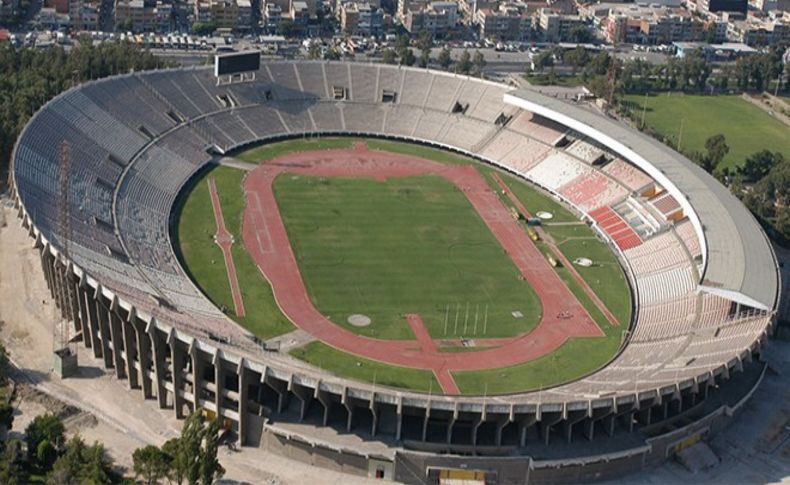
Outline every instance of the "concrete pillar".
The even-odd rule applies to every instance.
[[[423,422],[421,438],[421,441],[425,442],[427,437],[427,433],[430,415],[431,414],[431,410],[430,405],[428,405],[425,410],[425,414]]]
[[[102,358],[103,354],[103,347],[99,333],[99,320],[97,308],[97,301],[96,297],[100,290],[96,290],[94,291],[88,288],[84,292],[83,296],[88,315],[88,325],[90,340],[93,353],[95,358]]]
[[[322,420],[322,425],[327,426],[328,422],[330,409],[332,402],[331,398],[327,395],[326,391],[319,390],[317,385],[314,394],[314,398],[321,404],[324,409]]]
[[[149,374],[149,368],[151,365],[151,342],[149,336],[145,333],[140,321],[136,319],[131,322],[134,331],[137,345],[137,352],[140,369],[140,379],[142,386],[143,394],[145,399],[153,397],[152,384],[152,380]]]
[[[117,298],[115,298],[112,305],[113,309],[109,312],[110,320],[109,325],[112,348],[113,364],[116,376],[119,380],[125,378],[125,363],[123,357],[124,348],[121,328],[122,320],[117,311],[118,306],[117,302]]]
[[[102,302],[101,296],[96,301],[96,306],[97,310],[101,344],[102,346],[102,357],[104,361],[105,368],[108,369],[113,367],[113,358],[109,340],[111,339],[110,324],[110,319],[109,312]]]
[[[396,408],[396,440],[400,441],[402,435],[403,413],[403,405],[402,396],[398,398],[398,402]]]
[[[165,348],[166,344],[156,328],[153,318],[146,329],[151,341],[156,383],[156,391],[158,403],[161,408],[167,408],[167,400],[165,384],[166,375],[164,358]]]
[[[271,388],[278,394],[277,413],[281,413],[284,406],[286,405],[288,396],[288,385],[283,381],[275,378],[267,374],[264,380],[267,385]]]
[[[370,399],[369,404],[369,408],[372,416],[371,433],[372,436],[375,436],[377,432],[378,422],[379,419],[378,408],[375,401],[375,392],[373,392]]]
[[[53,273],[52,269],[53,267],[51,259],[52,257],[48,246],[45,246],[40,253],[40,257],[42,268],[50,295],[53,300],[55,298],[54,285]]]
[[[480,415],[475,418],[472,425],[472,444],[475,448],[478,443],[478,439],[477,441],[479,427],[485,422],[484,418]]]
[[[194,408],[196,409],[202,407],[201,402],[203,386],[204,363],[202,361],[200,357],[200,352],[196,346],[194,339],[189,349],[189,354],[191,359],[192,367],[193,393],[194,397]]]
[[[301,386],[295,384],[291,384],[289,389],[292,394],[297,397],[300,402],[300,407],[299,420],[301,423],[304,419],[309,406],[313,398],[312,393],[308,389]]]
[[[528,428],[534,425],[538,422],[538,414],[528,415],[518,422],[519,432],[519,444],[522,448],[526,446],[526,440],[527,432]]]
[[[69,306],[71,313],[70,319],[73,322],[76,333],[80,332],[82,328],[82,325],[80,317],[80,311],[78,293],[79,282],[76,279],[76,277],[73,273],[73,268],[70,264],[68,272],[67,281],[69,282],[68,289]]]
[[[173,400],[176,418],[181,419],[185,417],[183,411],[183,406],[185,402],[182,392],[184,388],[183,383],[183,374],[184,353],[181,348],[175,333],[171,330],[167,340],[170,347],[171,359],[171,376],[173,388]]]
[[[501,446],[502,442],[502,434],[505,427],[512,422],[512,417],[503,417],[498,419],[496,423],[495,434],[495,442],[496,446]]]
[[[346,432],[350,432],[352,428],[353,412],[352,406],[350,405],[349,400],[347,394],[348,388],[345,386],[341,397],[341,401],[347,412]]]
[[[551,428],[558,423],[563,420],[562,413],[557,413],[557,416],[554,417],[543,415],[540,424],[541,434],[544,441],[544,445],[548,446],[550,441],[550,436]]]
[[[563,422],[563,427],[565,436],[567,443],[571,443],[572,437],[573,426],[577,423],[587,418],[587,410],[581,411],[569,411],[566,418]]]
[[[212,362],[214,366],[215,375],[214,376],[215,398],[215,404],[218,417],[222,413],[220,412],[222,405],[222,393],[224,389],[224,382],[223,363],[219,351],[217,350],[212,357]]]
[[[610,416],[603,418],[604,429],[609,437],[613,436],[615,430],[616,420],[616,414],[611,414]]]
[[[128,382],[131,389],[135,389],[139,388],[139,376],[137,368],[135,364],[139,365],[138,358],[138,349],[134,329],[131,322],[127,320],[121,322],[122,333],[124,342],[124,354],[126,365],[126,369]],[[134,318],[134,312],[129,316]]]
[[[446,436],[446,440],[447,444],[451,444],[452,440],[452,434],[454,426],[457,421],[459,413],[457,403],[452,415],[448,423],[448,427]]]
[[[52,267],[54,286],[55,301],[56,307],[60,312],[61,318],[65,318],[63,291],[62,273],[60,269],[60,265],[57,258],[54,258],[51,263]]]
[[[585,435],[588,440],[592,441],[594,437],[595,424],[602,421],[605,428],[607,425],[607,418],[611,417],[614,410],[610,406],[605,408],[600,408],[592,410],[592,414],[585,423]],[[612,433],[607,433],[611,436]],[[610,420],[613,424],[613,420]]]
[[[78,285],[76,291],[77,302],[81,325],[83,345],[87,348],[92,348],[92,343],[91,330],[89,321],[88,306],[85,297],[85,285]]]
[[[244,446],[247,442],[246,438],[248,405],[248,397],[249,375],[250,371],[246,368],[244,359],[241,359],[239,363],[237,371],[239,383],[238,413],[239,417],[238,427],[239,445]]]

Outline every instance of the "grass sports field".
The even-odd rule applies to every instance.
[[[723,133],[730,148],[729,154],[725,157],[723,165],[731,168],[740,165],[749,155],[764,149],[781,152],[786,154],[790,153],[790,139],[788,127],[764,111],[735,95],[727,96],[714,96],[692,95],[677,93],[663,93],[652,95],[627,95],[626,100],[632,103],[632,116],[636,119],[641,119],[643,106],[645,106],[645,123],[659,133],[677,142],[680,133],[681,123],[683,127],[681,145],[681,151],[688,153],[695,151],[704,151],[704,143],[710,136]]]
[[[303,278],[316,307],[332,321],[359,334],[386,339],[414,339],[402,313],[415,311],[421,315],[433,339],[468,337],[509,337],[530,331],[540,318],[540,303],[527,283],[518,279],[516,269],[463,194],[445,179],[431,176],[395,178],[382,182],[353,178],[321,178],[284,173],[274,181],[275,195]],[[533,213],[542,209],[555,215],[553,220],[543,227],[570,261],[582,255],[596,262],[592,268],[576,268],[622,325],[613,328],[564,267],[556,271],[606,334],[603,338],[572,338],[555,351],[539,359],[512,367],[483,371],[453,372],[453,376],[462,394],[521,392],[555,385],[582,376],[607,362],[616,353],[630,318],[631,304],[627,283],[613,252],[593,234],[592,230],[559,203],[524,182],[499,173],[516,196]],[[296,329],[278,309],[269,285],[242,244],[240,236],[244,197],[241,185],[247,172],[218,166],[198,180],[182,207],[177,232],[183,261],[192,278],[215,304],[225,308],[230,317],[261,338],[270,338]],[[318,341],[292,350],[290,354],[328,372],[380,385],[441,393],[441,389],[431,371],[391,366],[342,352]],[[233,254],[247,315],[241,319],[233,315],[233,302],[220,248],[212,240],[216,231],[206,178],[215,178],[227,228],[235,237]],[[348,138],[298,139],[262,146],[235,155],[239,159],[256,163],[300,151],[351,147],[356,140]],[[452,153],[416,145],[380,140],[366,140],[369,148],[416,156],[445,163],[474,164],[492,185],[491,168]],[[353,312],[370,316],[376,324],[365,327],[351,327],[345,320]],[[479,348],[447,347],[444,352],[473,352]],[[514,309],[522,312],[522,318],[513,318]],[[544,254],[549,250],[537,243]]]
[[[388,179],[385,183],[367,179],[317,178],[284,173],[275,180],[275,193],[302,274],[315,306],[335,323],[361,334],[387,339],[414,339],[403,313],[419,313],[434,338],[510,337],[529,332],[535,327],[541,314],[541,304],[529,284],[518,278],[519,272],[463,194],[447,180],[431,176]],[[369,327],[355,328],[345,321],[352,314],[365,314],[374,321]],[[521,312],[523,317],[514,319],[512,312]]]

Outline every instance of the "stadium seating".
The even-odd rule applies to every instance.
[[[583,379],[549,391],[552,396],[569,397],[594,386],[609,392],[632,389],[636,383],[658,386],[709,372],[761,338],[770,320],[765,313],[736,314],[729,299],[699,292],[697,264],[703,247],[691,222],[684,218],[677,200],[664,190],[648,199],[638,192],[657,184],[646,174],[620,157],[603,165],[590,163],[612,157],[604,149],[555,123],[505,104],[502,97],[509,87],[461,76],[396,66],[315,62],[266,62],[254,82],[218,87],[207,68],[134,73],[92,83],[61,95],[36,114],[15,150],[14,180],[26,212],[49,242],[61,244],[56,208],[62,199],[59,194],[59,161],[61,141],[70,141],[72,164],[69,198],[72,232],[72,257],[76,264],[127,299],[165,321],[174,322],[196,334],[245,335],[196,289],[175,257],[168,232],[172,208],[182,188],[193,175],[213,159],[206,146],[213,143],[223,150],[264,139],[307,132],[359,132],[415,138],[448,145],[497,163],[562,197],[595,223],[620,250],[635,289],[636,320],[630,343],[609,366]],[[383,90],[396,94],[392,102],[382,103]],[[494,123],[503,112],[513,118],[503,125]],[[170,302],[172,309],[153,302],[152,295]],[[345,90],[346,99],[337,98],[334,88]],[[574,141],[566,146],[557,143],[566,136]],[[230,94],[234,107],[221,100]]]
[[[591,173],[591,168],[571,157],[561,152],[553,152],[547,156],[544,160],[526,173],[527,177],[538,184],[551,190],[556,191],[561,187],[580,176]]]
[[[634,166],[620,159],[615,159],[602,169],[609,174],[613,178],[617,180],[631,191],[637,191],[652,182],[652,179],[643,172]]]

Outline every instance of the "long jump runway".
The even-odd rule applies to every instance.
[[[336,349],[387,364],[434,371],[446,394],[459,393],[449,372],[506,367],[536,359],[557,349],[569,338],[603,336],[601,330],[529,238],[527,234],[476,169],[469,165],[447,165],[411,156],[368,150],[364,144],[352,149],[306,152],[288,155],[261,165],[248,174],[244,184],[247,206],[244,213],[242,235],[245,246],[271,284],[275,298],[282,311],[296,326]],[[303,280],[273,193],[273,181],[282,172],[325,177],[366,177],[381,181],[391,177],[430,175],[440,176],[455,184],[465,195],[542,302],[543,316],[537,327],[527,334],[507,340],[498,348],[467,353],[443,353],[425,340],[431,340],[426,329],[414,328],[423,325],[419,316],[410,316],[410,324],[418,341],[381,340],[358,335],[335,324],[322,315],[312,304]]]

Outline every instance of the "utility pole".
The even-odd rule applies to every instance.
[[[58,215],[58,230],[60,238],[60,262],[65,275],[62,279],[64,287],[62,292],[63,298],[62,319],[53,323],[53,346],[54,372],[62,378],[66,378],[75,374],[77,370],[77,352],[76,345],[71,342],[72,333],[70,319],[74,317],[75,313],[73,302],[76,298],[74,294],[73,279],[70,268],[70,245],[72,233],[70,202],[71,154],[71,146],[69,142],[64,140],[60,146],[59,200]]]

